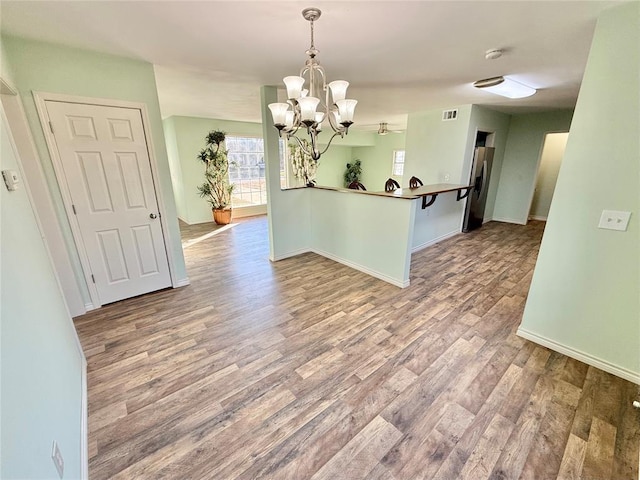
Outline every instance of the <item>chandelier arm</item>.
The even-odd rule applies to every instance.
[[[322,152],[319,152],[320,154],[321,155],[325,153],[328,149],[330,147],[331,143],[336,136],[340,135],[342,139],[344,136],[344,132],[337,132],[333,134],[329,141],[327,145]]]
[[[290,135],[289,138],[291,138],[295,139],[297,143],[304,153],[310,156],[312,156],[312,152],[309,151],[305,146],[302,140],[295,135]]]
[[[345,128],[343,126],[339,125],[335,122],[335,117],[331,114],[333,110],[329,109],[328,108],[327,114],[329,118],[329,123],[333,131],[341,134],[345,132]]]
[[[314,126],[308,127],[308,133],[311,139],[311,150],[310,154],[312,158],[316,163],[319,161],[321,154],[318,150],[317,145],[317,136],[318,132]]]

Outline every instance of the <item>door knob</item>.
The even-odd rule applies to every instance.
[[[152,212],[149,216],[149,218],[154,219],[158,218],[157,217],[157,215],[153,213]]]

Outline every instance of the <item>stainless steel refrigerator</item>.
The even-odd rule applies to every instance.
[[[493,158],[495,149],[492,147],[476,147],[475,149],[469,185],[474,185],[467,198],[463,227],[462,231],[467,232],[481,227],[483,222],[485,207],[486,203]]]

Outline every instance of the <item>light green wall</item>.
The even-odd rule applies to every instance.
[[[458,119],[454,121],[442,121],[442,110],[438,110],[409,114],[406,135],[406,155],[404,177],[408,179],[412,176],[420,178],[424,184],[449,183],[464,183],[463,176],[467,144],[472,105],[465,105],[458,108]],[[444,179],[447,174],[450,180]]]
[[[25,189],[24,179],[10,144],[3,112],[0,135],[0,169],[16,170],[23,182],[15,192],[8,192],[3,182],[0,187],[0,375],[0,479],[27,479],[58,478],[51,456],[52,442],[58,442],[65,464],[64,478],[80,478],[83,470],[81,463],[81,408],[83,359],[72,322],[54,273]]]
[[[6,52],[5,44],[4,39],[0,37],[0,77],[8,84],[13,88],[15,88],[14,74],[11,66],[8,60],[8,56]]]
[[[442,110],[434,110],[409,115],[406,142],[405,180],[415,175],[422,180],[425,185],[440,183],[468,184],[477,131],[495,132],[495,153],[486,209],[488,218],[492,212],[510,124],[510,116],[499,112],[475,105],[459,106],[457,121],[442,121]],[[414,231],[413,249],[423,248],[461,231],[465,201],[456,201],[454,193],[447,193],[440,196],[433,205],[424,210],[420,209],[416,212],[416,223]]]
[[[410,248],[416,200],[384,198],[364,193],[331,191],[314,188],[280,189],[279,175],[278,134],[270,124],[271,114],[267,105],[277,101],[277,87],[264,86],[261,90],[261,100],[268,194],[268,218],[270,242],[270,259],[274,261],[310,251],[316,252],[399,285],[407,285],[409,277]]]
[[[474,151],[477,132],[480,131],[494,133],[493,140],[493,146],[495,150],[485,208],[485,221],[491,220],[494,212],[497,194],[506,147],[510,133],[510,123],[512,117],[506,114],[494,111],[477,105],[473,105],[470,120],[467,141],[467,151],[465,155],[465,161],[463,169],[463,177],[461,183],[465,184],[469,184],[470,179],[471,167]]]
[[[336,136],[331,143],[332,146],[352,147],[367,146],[374,146],[376,134],[372,132],[353,130],[355,129],[350,129],[349,133],[342,138]],[[325,132],[323,131],[318,138],[321,145],[325,145],[332,136],[328,133],[332,130],[330,128]]]
[[[369,191],[383,191],[385,183],[389,178],[395,178],[401,186],[403,183],[403,176],[392,176],[392,172],[393,150],[405,150],[406,134],[404,133],[390,133],[386,135],[379,135],[375,134],[375,145],[367,147],[358,147],[353,149],[353,158],[361,159],[363,172],[361,181]],[[410,177],[406,177],[407,184]]]
[[[352,162],[353,151],[353,147],[337,146],[332,145],[327,152],[322,155],[318,166],[316,179],[318,185],[337,187],[343,187],[343,176],[346,168],[346,164]]]
[[[174,116],[163,120],[163,127],[170,170],[171,179],[178,218],[185,220],[188,216],[185,194],[184,182],[178,147],[178,142],[174,123]]]
[[[417,200],[398,199],[360,193],[331,191],[309,188],[311,196],[311,249],[325,256],[342,262],[399,286],[407,286],[409,282],[411,240]]]
[[[458,119],[454,121],[442,121],[442,110],[436,110],[408,115],[408,124],[406,136],[406,156],[404,174],[405,180],[415,176],[421,179],[424,184],[449,183],[465,183],[463,179],[472,106],[466,105],[458,108]],[[426,209],[418,209],[415,215],[415,225],[411,246],[415,250],[423,248],[460,231],[464,202],[455,201],[454,193],[447,193],[440,196],[434,204]]]
[[[270,86],[262,86],[261,91],[262,134],[264,139],[268,202],[267,206],[270,247],[270,260],[274,261],[308,251],[311,241],[310,206],[310,188],[305,188],[282,190],[280,184],[279,135],[271,123],[272,119],[268,104],[278,102],[277,88]]]
[[[560,110],[551,112],[517,115],[512,117],[497,193],[493,217],[496,220],[525,224],[527,220],[537,174],[538,163],[546,133],[568,131],[571,124],[572,110]]]
[[[258,123],[240,122],[203,118],[179,116],[172,116],[163,121],[178,215],[184,221],[191,224],[211,221],[211,213],[209,204],[197,194],[197,186],[202,183],[203,175],[202,164],[196,159],[197,155],[204,146],[204,140],[207,133],[212,130],[217,129],[225,131],[228,135],[263,136],[262,125]],[[367,144],[372,142],[373,133],[352,131],[344,139],[336,138],[327,152],[322,155],[317,174],[317,184],[338,187],[342,187],[342,178],[346,164],[352,160],[352,144]],[[291,186],[297,186],[297,180],[291,179]],[[271,124],[266,125],[271,128]]]
[[[336,137],[332,141],[331,146],[322,156],[318,167],[316,180],[318,185],[320,185],[343,188],[343,177],[347,163],[358,157],[354,152],[361,147],[375,147],[377,135],[371,132],[364,132],[355,130],[351,130],[344,138]],[[323,132],[319,138],[319,143],[322,148],[330,138],[329,132]]]
[[[175,147],[171,144],[169,151],[172,178],[179,186],[174,185],[174,192],[182,193],[182,198],[176,197],[176,204],[182,204],[180,218],[189,224],[193,224],[212,221],[211,208],[207,201],[199,196],[197,186],[202,184],[204,176],[203,164],[196,158],[205,145],[205,139],[208,133],[213,130],[220,130],[231,136],[245,136],[262,137],[262,127],[260,123],[239,122],[196,117],[173,116],[164,120],[165,133],[170,136],[170,143],[175,137]]]
[[[638,301],[640,289],[640,231],[638,219],[640,212],[639,182],[640,146],[639,85],[640,71],[640,3],[634,2],[606,10],[598,21],[575,111],[564,156],[519,333],[575,356],[583,355],[584,359],[640,383],[640,306]],[[597,229],[602,209],[630,211],[632,215],[627,232]],[[617,55],[611,52],[625,52]]]
[[[336,141],[326,153],[322,155],[317,174],[318,185],[337,187],[345,187],[343,178],[347,163],[351,163],[354,159],[360,159],[362,163],[362,174],[361,181],[369,191],[384,191],[384,184],[391,175],[392,155],[394,150],[405,148],[405,133],[382,136],[368,132],[354,132],[349,133],[348,138],[356,137],[357,142],[353,144],[367,144],[363,146],[355,146],[351,147],[339,146]],[[394,177],[401,183],[403,177]]]
[[[160,181],[160,188],[166,207],[165,221],[169,231],[169,240],[175,264],[175,275],[178,280],[185,279],[186,275],[174,200],[153,68],[151,64],[143,62],[29,40],[5,36],[4,41],[9,62],[13,70],[15,85],[21,94],[26,114],[43,167],[62,229],[74,264],[74,268],[79,285],[84,285],[85,302],[90,302],[83,276],[51,161],[33,99],[32,91],[67,94],[77,96],[142,102],[146,105],[149,116],[153,148],[157,162]]]

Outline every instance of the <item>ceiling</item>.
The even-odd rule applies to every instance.
[[[315,23],[315,41],[320,63],[325,67],[329,80],[344,79],[351,83],[348,96],[359,100],[354,127],[375,130],[379,122],[387,122],[390,128],[404,128],[408,113],[475,103],[509,113],[574,107],[598,15],[620,1],[355,1],[351,0],[302,2],[292,1],[71,1],[40,2],[1,1],[2,34],[25,37],[147,61],[155,65],[162,116],[183,115],[260,122],[259,86],[280,84],[285,75],[297,75],[305,60],[309,41],[309,24],[300,16],[302,8],[312,5],[322,9],[322,17]],[[512,101],[471,87],[472,81],[504,74],[540,90],[534,96]],[[494,48],[506,50],[498,60],[485,60],[484,51]]]

